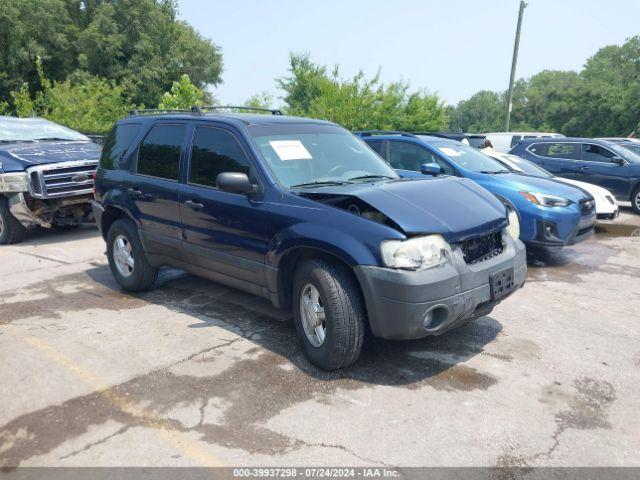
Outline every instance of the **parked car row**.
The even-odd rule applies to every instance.
[[[104,141],[102,150],[83,135],[39,119],[20,120],[3,117],[0,123],[0,244],[19,241],[28,226],[64,226],[95,219],[104,239],[110,271],[124,290],[141,291],[153,286],[161,266],[169,265],[269,299],[274,306],[291,310],[303,349],[312,363],[329,370],[346,366],[358,359],[366,331],[385,339],[411,339],[440,334],[487,313],[524,284],[527,270],[525,244],[557,247],[580,242],[593,234],[598,207],[609,217],[617,216],[617,203],[609,194],[571,179],[560,179],[524,159],[509,155],[484,155],[479,137],[382,131],[350,132],[330,122],[285,116],[273,109],[265,115],[216,112],[216,107],[194,107],[189,111],[140,110],[117,122]],[[559,139],[534,138],[527,146]]]

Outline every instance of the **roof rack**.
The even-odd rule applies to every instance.
[[[353,133],[362,137],[378,135],[398,135],[410,137],[416,137],[416,135],[412,133],[402,131],[390,130],[365,130],[361,131],[354,131]]]
[[[271,109],[254,107],[246,106],[191,106],[191,113],[196,114],[202,114],[206,111],[219,110],[232,110],[230,109],[246,110],[262,112],[268,112],[274,115],[282,115],[281,110],[277,109]]]
[[[182,113],[191,113],[191,110],[187,109],[134,109],[129,112],[131,116],[135,115],[154,114],[161,114]]]

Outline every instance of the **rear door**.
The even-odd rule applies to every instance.
[[[184,187],[180,206],[183,228],[184,247],[191,263],[219,273],[229,278],[259,286],[265,285],[264,267],[267,247],[266,236],[266,211],[264,202],[257,198],[250,198],[246,195],[225,192],[218,189],[216,180],[219,174],[225,172],[245,172],[255,185],[260,185],[261,181],[245,147],[235,133],[221,126],[196,125],[193,131],[188,164],[187,183]]]
[[[140,233],[148,253],[182,259],[179,197],[180,193],[180,166],[183,153],[186,133],[186,124],[157,123],[153,125],[140,143],[131,173],[126,180],[126,192],[133,205],[133,213],[141,223]]]
[[[617,197],[627,197],[630,185],[630,168],[628,164],[622,165],[613,162],[612,158],[620,156],[611,150],[601,145],[588,143],[583,143],[581,151],[581,159],[578,166],[579,174],[577,178],[579,180],[598,185],[609,190]]]
[[[555,175],[562,177],[575,179],[578,171],[578,161],[580,157],[580,144],[569,142],[541,142],[529,145],[526,149],[530,154],[528,158],[548,171]]]

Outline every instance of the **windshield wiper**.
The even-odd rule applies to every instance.
[[[303,183],[292,185],[291,184],[290,188],[302,187],[325,186],[331,186],[347,184],[353,182],[347,181],[335,181],[329,180],[327,181],[316,181]]]
[[[13,143],[22,143],[33,142],[33,140],[19,139],[14,139],[10,140],[6,139],[0,139],[0,143],[4,144]]]
[[[496,171],[480,171],[477,173],[488,174],[496,174],[511,173],[513,173],[508,170],[500,170]]]
[[[368,174],[368,175],[357,176],[349,179],[349,181],[361,180],[366,179],[377,179],[375,178],[384,179],[394,179],[397,177],[393,177],[385,175]]]

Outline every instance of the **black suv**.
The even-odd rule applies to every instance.
[[[392,339],[418,338],[441,333],[485,314],[524,283],[526,271],[525,250],[518,238],[518,220],[493,195],[470,180],[450,177],[403,179],[361,140],[337,125],[324,121],[263,114],[208,114],[195,107],[193,112],[138,112],[118,122],[105,141],[103,153],[96,176],[95,218],[107,243],[107,255],[112,273],[124,290],[144,290],[154,283],[160,265],[171,265],[266,298],[276,306],[292,310],[298,335],[308,357],[321,368],[334,369],[353,363],[360,353],[366,324],[377,337]]]

